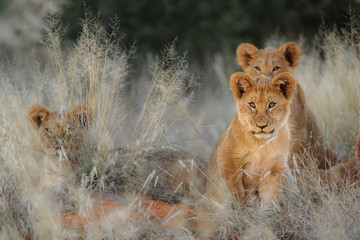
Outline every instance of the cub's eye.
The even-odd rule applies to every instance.
[[[259,66],[255,66],[255,69],[259,72],[261,72],[261,68]]]
[[[255,109],[256,107],[255,103],[254,102],[250,102],[249,105],[249,107]]]
[[[49,131],[49,128],[45,128],[45,131],[49,133],[50,129]]]
[[[270,102],[268,106],[269,109],[274,108],[276,104],[277,103],[271,102]]]
[[[279,66],[275,66],[275,68],[274,66],[272,71],[274,72],[280,69],[280,67]]]

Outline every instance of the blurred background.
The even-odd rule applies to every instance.
[[[149,52],[156,53],[164,49],[165,45],[178,38],[177,51],[182,52],[188,50],[190,58],[202,63],[204,56],[229,48],[233,51],[240,42],[250,42],[260,47],[264,47],[264,41],[275,34],[282,36],[287,40],[297,40],[301,35],[310,40],[317,34],[321,25],[328,27],[347,28],[350,16],[359,13],[359,0],[300,0],[296,1],[276,0],[269,1],[251,0],[211,0],[183,0],[179,1],[161,0],[83,0],[59,0],[51,2],[46,0],[0,0],[0,50],[2,54],[31,50],[34,45],[42,39],[42,34],[45,24],[45,17],[51,14],[61,14],[62,24],[68,28],[63,38],[69,43],[73,42],[78,38],[81,31],[81,21],[85,16],[85,5],[94,15],[98,14],[110,31],[111,19],[117,17],[120,21],[120,33],[125,36],[123,43],[128,46],[135,43],[139,53]]]

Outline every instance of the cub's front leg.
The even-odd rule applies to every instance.
[[[258,187],[259,197],[261,201],[262,208],[267,209],[269,209],[274,204],[287,172],[287,165],[285,164],[278,164],[273,167],[267,172],[264,175],[260,180],[259,186]]]
[[[240,202],[244,200],[245,196],[245,192],[242,178],[243,172],[241,169],[234,166],[231,161],[229,161],[224,164],[223,163],[221,174],[222,183],[226,186],[228,191],[238,200],[240,201]]]

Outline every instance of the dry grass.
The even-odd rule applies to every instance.
[[[36,132],[32,129],[26,115],[27,109],[34,104],[43,104],[53,110],[68,111],[78,104],[89,103],[94,113],[94,123],[84,144],[83,161],[79,163],[75,181],[65,189],[58,189],[73,201],[72,210],[89,211],[95,207],[89,199],[89,186],[99,193],[112,191],[136,198],[150,187],[162,194],[177,195],[178,188],[166,192],[167,186],[155,183],[157,174],[161,176],[159,169],[165,167],[156,154],[164,147],[178,151],[186,151],[199,158],[207,160],[215,143],[230,122],[236,111],[234,101],[228,86],[228,80],[231,74],[240,68],[236,66],[235,53],[225,53],[209,57],[207,67],[201,77],[191,74],[186,55],[177,55],[174,44],[169,45],[159,57],[148,61],[139,79],[133,79],[127,59],[133,55],[133,49],[123,50],[117,36],[117,22],[114,20],[114,33],[107,33],[96,18],[90,16],[84,21],[82,34],[74,46],[66,51],[61,48],[61,29],[55,19],[50,22],[44,42],[50,58],[49,64],[42,68],[36,64],[26,69],[14,65],[1,66],[0,83],[0,204],[0,239],[20,239],[29,234],[36,239],[194,239],[201,234],[190,230],[187,225],[178,230],[162,230],[154,227],[150,220],[133,221],[129,216],[132,209],[138,208],[136,201],[128,202],[125,210],[113,213],[111,221],[104,221],[99,224],[88,223],[82,232],[61,228],[57,221],[66,204],[53,199],[51,194],[36,187],[43,181],[42,160],[46,154],[43,150]],[[191,205],[210,213],[218,228],[215,239],[239,238],[248,239],[357,239],[360,234],[360,189],[353,185],[325,186],[320,183],[316,169],[308,169],[290,178],[279,201],[278,207],[268,211],[261,210],[258,206],[244,207],[231,199],[223,205],[209,208],[215,204],[204,198],[199,201],[192,200]],[[353,154],[353,144],[359,129],[360,77],[360,38],[355,28],[348,32],[326,31],[321,38],[321,48],[303,46],[302,62],[294,73],[307,95],[309,107],[314,111],[326,137],[327,143],[336,150],[341,159]],[[94,180],[98,181],[96,187],[88,183]],[[275,47],[282,42],[274,41],[270,43]],[[120,147],[127,149],[122,153],[116,150]],[[47,156],[57,161],[57,156]],[[151,66],[149,75],[146,66]]]

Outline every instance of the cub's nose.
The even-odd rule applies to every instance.
[[[263,129],[268,126],[268,123],[261,125],[260,125],[256,123],[256,126],[262,129]]]

